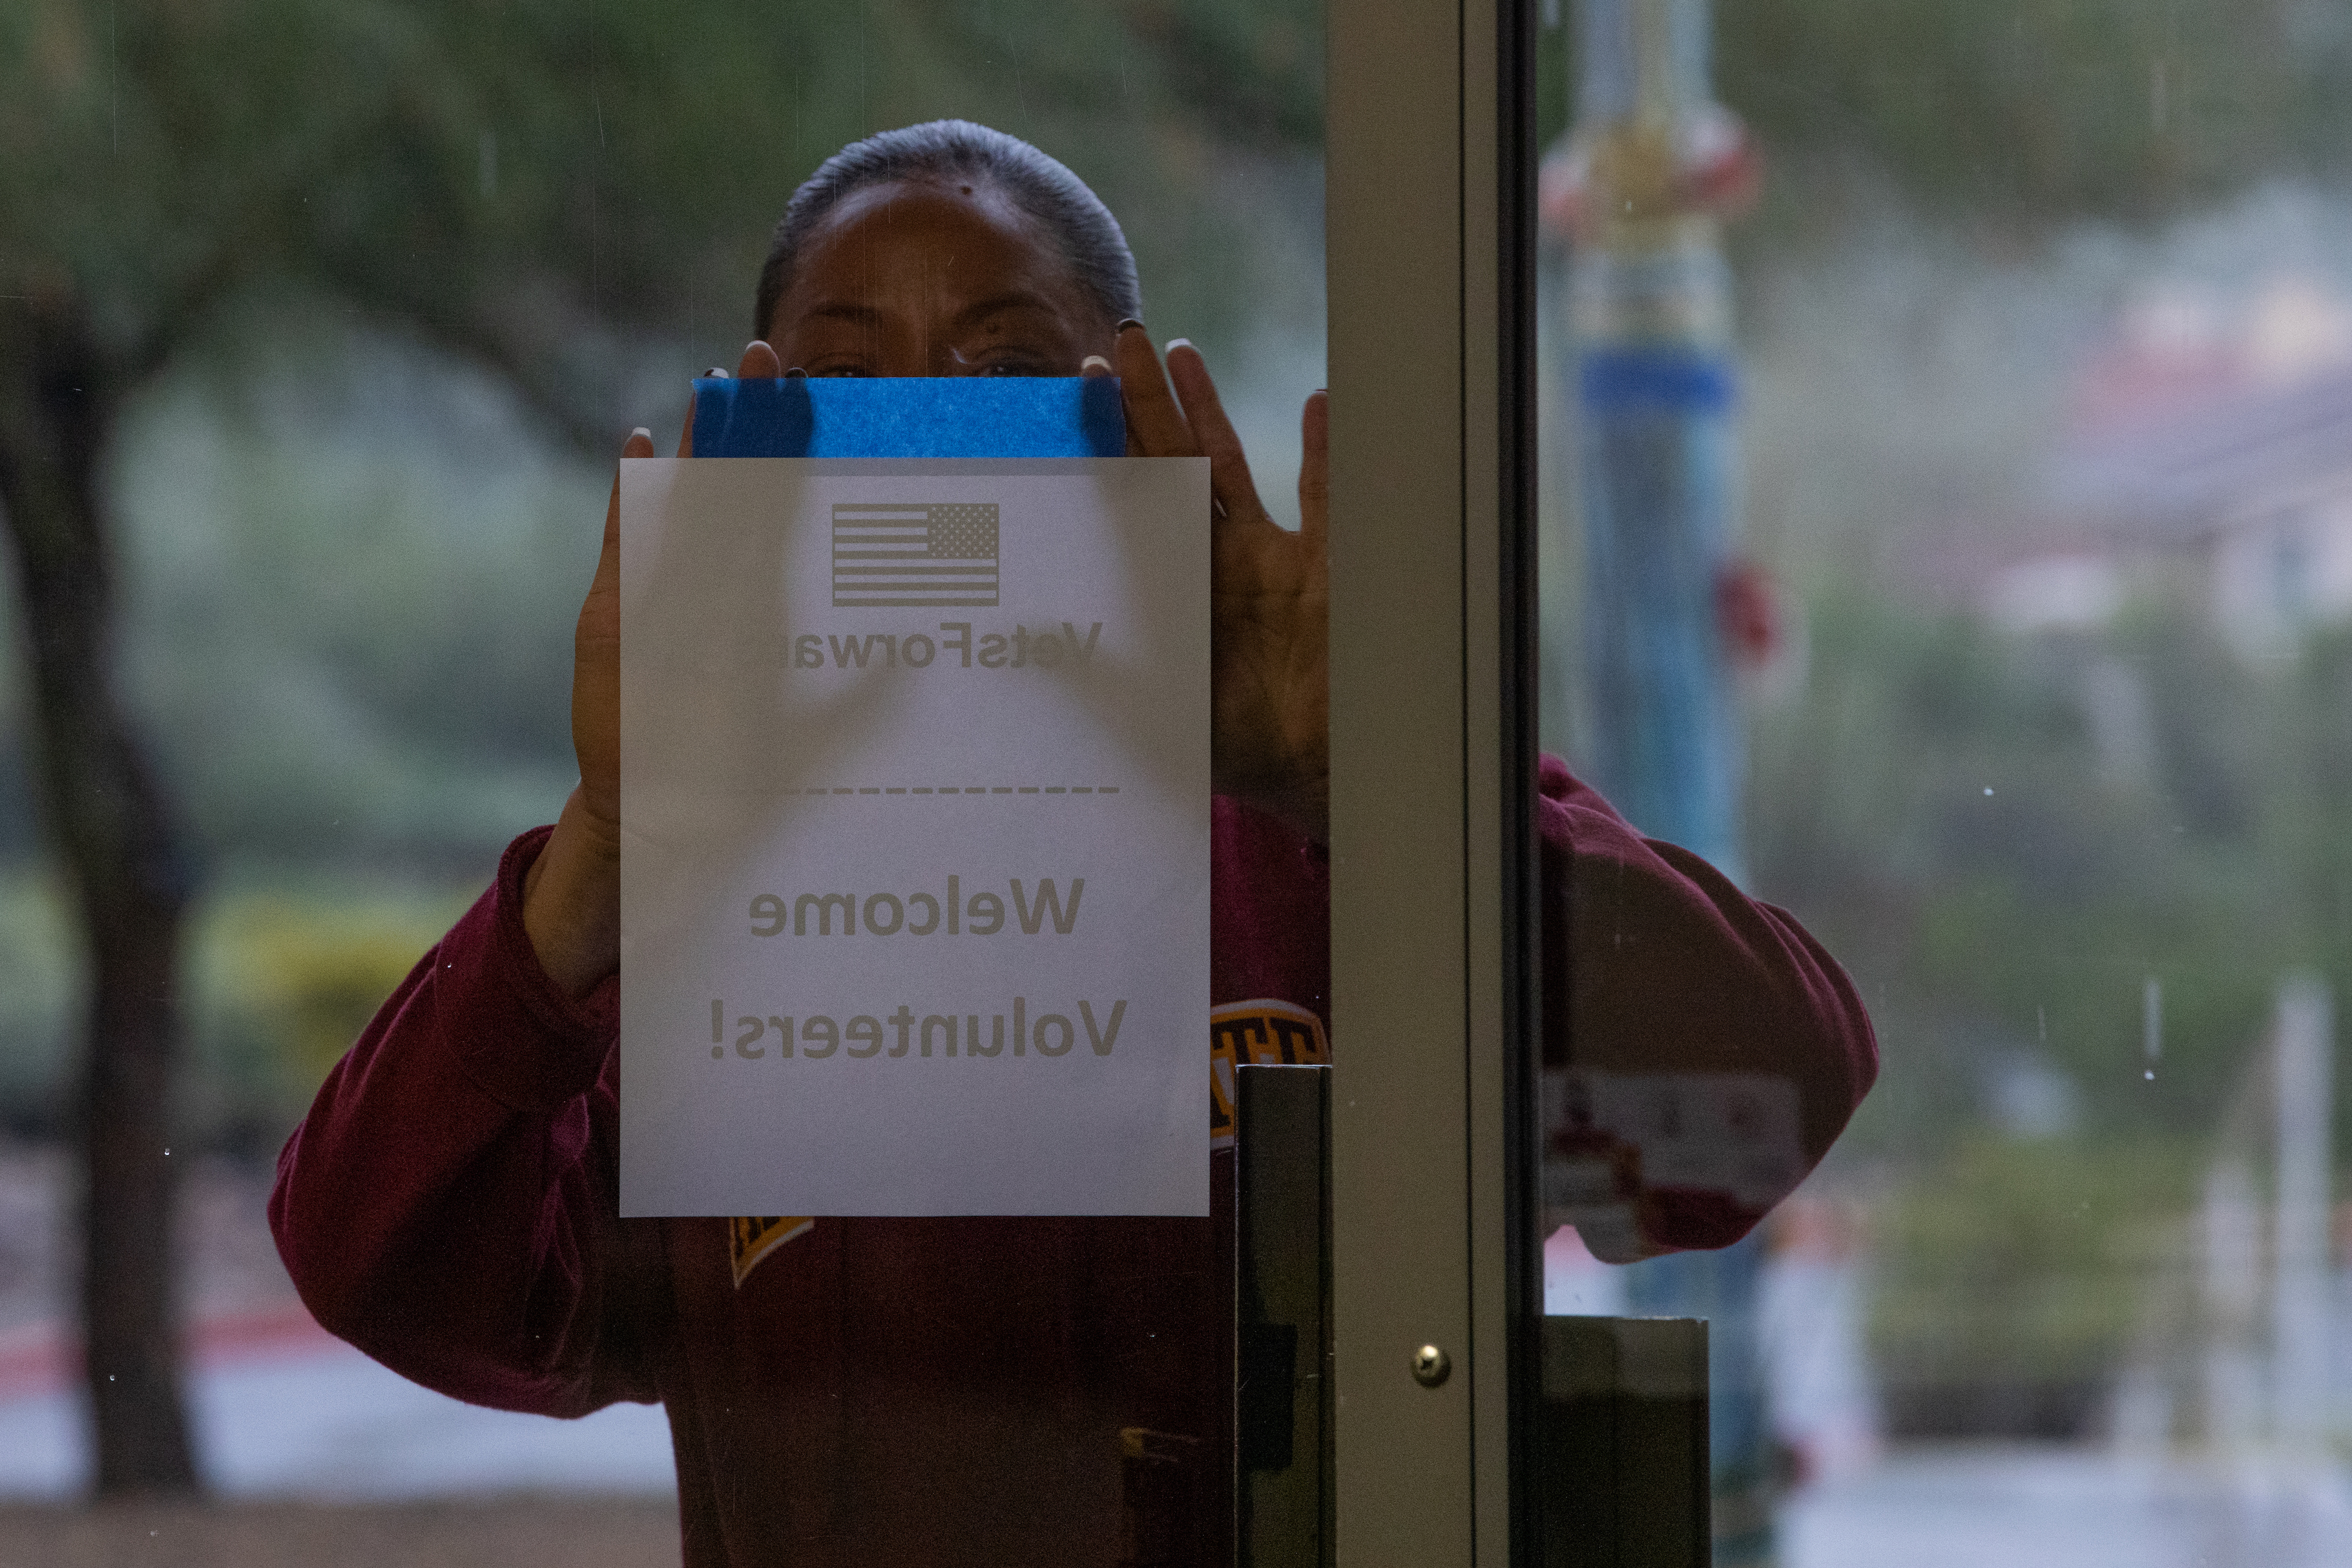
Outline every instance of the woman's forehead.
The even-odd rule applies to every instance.
[[[1025,225],[1025,218],[1003,187],[990,178],[927,173],[878,181],[855,188],[838,198],[816,228],[818,237],[882,214],[919,214],[929,210],[962,212],[992,225],[1010,227]]]
[[[985,182],[932,178],[866,186],[843,198],[811,235],[794,267],[792,284],[777,305],[781,327],[813,307],[851,299],[877,303],[888,296],[976,294],[1020,287],[1084,309],[1087,302],[1065,256],[1042,227],[999,189]]]

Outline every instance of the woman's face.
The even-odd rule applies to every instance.
[[[1087,355],[1108,353],[1117,329],[1077,284],[1065,260],[1025,217],[988,186],[924,182],[866,187],[841,202],[806,244],[768,328],[768,339],[784,365],[818,376],[922,377],[964,375],[1076,376]]]

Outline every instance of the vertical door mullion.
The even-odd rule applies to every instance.
[[[1506,1004],[1513,949],[1524,782],[1508,747],[1518,695],[1500,678],[1516,644],[1507,592],[1515,566],[1500,523],[1512,444],[1504,426],[1502,244],[1496,0],[1329,0],[1327,180],[1332,455],[1332,925],[1336,1067],[1333,1112],[1338,1549],[1343,1564],[1502,1564],[1509,1552],[1507,1418],[1512,1374],[1504,1203],[1510,1156],[1505,1037],[1523,1021]],[[1435,1388],[1415,1379],[1412,1358],[1423,1343],[1442,1348],[1453,1370]]]

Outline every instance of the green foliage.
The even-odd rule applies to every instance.
[[[260,385],[243,393],[219,377],[173,378],[132,408],[113,480],[129,586],[124,673],[198,844],[213,859],[260,859],[278,865],[422,863],[481,876],[512,833],[551,818],[574,779],[569,731],[569,636],[590,568],[610,473],[551,454],[499,385],[313,311],[303,316],[302,341],[336,347],[315,370],[247,350],[245,369]]]
[[[311,873],[226,887],[196,906],[189,929],[186,976],[191,1051],[175,1118],[178,1135],[194,1144],[267,1156],[284,1137],[324,1077],[380,1005],[478,892],[385,878]],[[0,877],[0,1129],[53,1136],[65,1124],[71,1076],[80,1070],[73,1040],[85,998],[64,898],[49,880],[33,873]]]
[[[1778,154],[1877,162],[1928,209],[1977,214],[2036,230],[2088,215],[2142,218],[2176,211],[2266,175],[2343,169],[2347,157],[2341,84],[2352,57],[2352,13],[2304,0],[1724,0],[1717,8],[1718,89]]]
[[[373,885],[263,885],[229,892],[201,910],[194,944],[198,1067],[184,1113],[197,1136],[273,1148],[380,1006],[463,909],[470,895],[380,883]]]
[[[2193,1153],[2172,1142],[2020,1145],[1977,1137],[1911,1177],[1876,1210],[1874,1289],[1869,1336],[1887,1396],[1906,1425],[2035,1427],[2080,1419],[2083,1399],[2101,1386],[2141,1325],[2152,1281],[2168,1262],[2172,1219],[2188,1202],[2196,1167]]]
[[[2046,1058],[2078,1081],[2092,1129],[2202,1134],[2265,1025],[2280,976],[2307,967],[2352,986],[2352,638],[2315,640],[2289,672],[2258,674],[2210,642],[2186,613],[2151,606],[2101,642],[2015,642],[1965,618],[1915,615],[1871,596],[1839,594],[1817,607],[1810,686],[1796,708],[1758,727],[1749,828],[1759,887],[1803,913],[1856,975],[1879,1022],[1889,1087],[1864,1127],[1864,1141],[1928,1149],[1977,1121],[1986,1075],[2005,1053]],[[2123,770],[2095,739],[2085,677],[2103,660],[2132,673],[2147,700],[2153,741],[2145,773]],[[2145,1055],[2145,986],[2161,986],[2161,1057]]]
[[[79,1003],[82,977],[72,959],[67,902],[52,879],[35,871],[0,873],[0,1127],[17,1134],[53,1132],[64,1102],[62,1078],[66,1066],[67,1021]]]
[[[87,366],[102,442],[119,408],[143,444],[117,444],[110,503],[132,567],[134,685],[208,843],[279,853],[474,852],[568,764],[561,648],[588,558],[597,496],[541,451],[549,430],[603,462],[631,423],[674,429],[686,372],[732,358],[750,333],[752,280],[787,193],[822,158],[857,135],[922,118],[962,114],[1030,137],[1071,162],[1121,213],[1139,256],[1155,330],[1199,337],[1230,366],[1270,296],[1319,298],[1319,280],[1289,277],[1318,227],[1319,12],[1305,1],[1185,0],[1116,8],[1064,0],[831,0],[761,10],[718,0],[652,9],[527,0],[253,0],[193,5],[38,0],[0,15],[0,313],[31,307],[89,325],[100,341]],[[129,396],[142,388],[172,413],[267,393],[261,412],[204,440]],[[421,359],[455,416],[358,382],[393,371],[394,394],[412,393]],[[489,392],[446,375],[449,360],[489,372]],[[21,768],[14,735],[0,732],[0,777]],[[499,438],[494,445],[451,428],[471,415]],[[8,821],[0,844],[21,852],[28,835]]]
[[[738,351],[770,230],[796,182],[843,142],[897,123],[961,114],[1027,136],[1074,165],[1125,219],[1160,330],[1231,342],[1297,257],[1260,234],[1271,216],[1311,236],[1319,227],[1320,17],[1307,1],[1181,0],[1109,8],[1070,0],[828,0],[759,9],[725,0],[639,8],[552,0],[30,0],[0,10],[0,310],[68,340],[131,612],[125,673],[207,850],[294,862],[425,861],[478,881],[487,847],[554,809],[569,779],[564,634],[592,560],[602,486],[547,455],[544,426],[604,463],[628,424],[675,420],[682,376]],[[230,918],[215,899],[194,942],[193,1121],[202,1127],[268,1124],[439,927],[375,920],[363,891],[289,915]],[[54,1130],[79,1000],[55,904],[29,893],[0,900],[0,936],[19,937],[0,1005],[0,1108]],[[0,732],[0,775],[21,770],[16,736]],[[0,731],[21,727],[16,704],[0,700]]]
[[[1174,290],[1185,316],[1205,311],[1222,277],[1192,263],[1223,237],[1210,189],[1222,149],[1283,154],[1318,141],[1320,48],[1314,6],[1205,0],[1117,9],[1069,3],[843,0],[755,11],[719,0],[677,7],[583,6],[541,0],[409,5],[321,0],[121,6],[87,0],[34,0],[0,22],[0,294],[70,288],[88,298],[106,329],[129,348],[166,353],[207,306],[241,283],[299,281],[497,366],[555,406],[609,419],[610,369],[588,338],[615,330],[681,329],[708,354],[749,336],[750,283],[783,200],[817,161],[850,139],[893,124],[952,114],[997,123],[1059,152],[1136,224],[1147,278],[1212,276]],[[562,382],[602,373],[596,398],[574,399]]]

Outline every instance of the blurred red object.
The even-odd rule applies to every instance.
[[[1864,1252],[1867,1240],[1867,1222],[1862,1206],[1849,1198],[1800,1191],[1784,1199],[1767,1222],[1767,1243],[1774,1256],[1825,1264],[1847,1262]]]
[[[1753,671],[1769,664],[1784,644],[1784,618],[1776,587],[1763,567],[1751,560],[1736,560],[1720,572],[1717,585],[1717,629],[1727,655],[1736,668]]]

